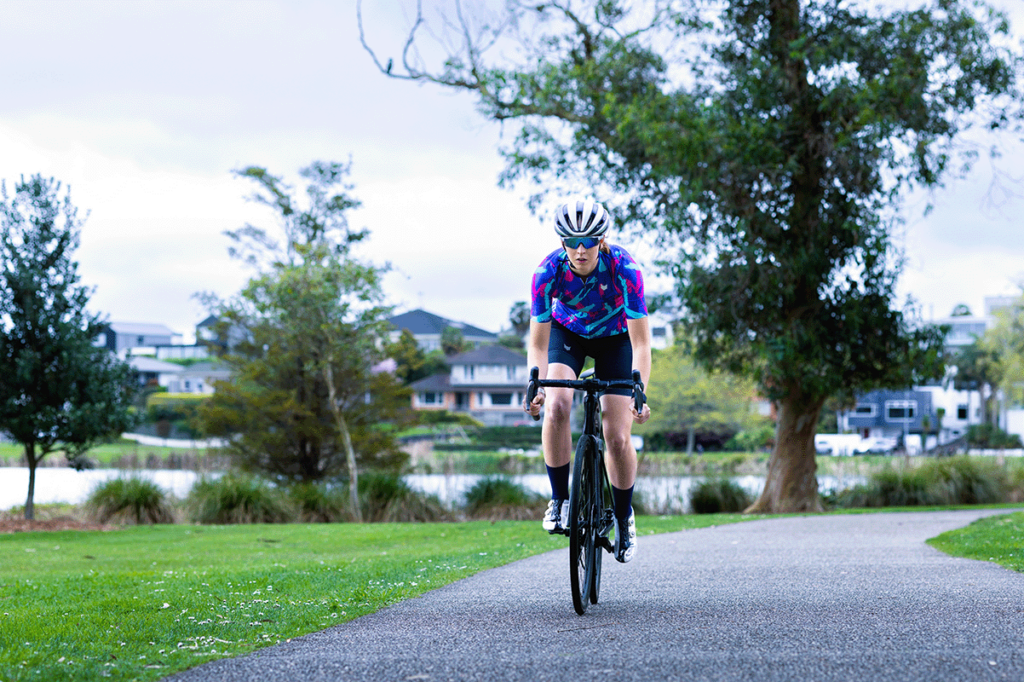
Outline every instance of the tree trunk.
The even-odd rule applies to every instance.
[[[36,471],[38,461],[35,455],[34,443],[28,443],[24,446],[27,465],[29,470],[29,476],[28,489],[24,513],[24,519],[29,520],[34,520],[34,494]]]
[[[695,427],[688,427],[687,444],[687,455],[692,455],[694,451],[695,445]]]
[[[337,427],[341,434],[346,456],[346,461],[350,476],[349,483],[350,510],[354,521],[358,522],[362,521],[358,492],[358,475],[354,450],[352,444],[350,433],[336,397],[336,392],[330,360],[325,368],[325,377],[328,389],[328,396]]]
[[[789,397],[779,400],[775,443],[769,462],[765,487],[757,501],[747,509],[744,513],[776,513],[819,512],[824,511],[819,500],[816,470],[814,438],[820,413],[825,400],[804,400]]]

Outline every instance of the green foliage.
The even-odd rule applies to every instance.
[[[1007,501],[1011,486],[1006,469],[989,460],[962,456],[958,457],[929,460],[919,467],[891,467],[871,474],[869,482],[837,494],[833,500],[837,506],[846,508],[978,504],[986,504]]]
[[[291,501],[298,511],[298,520],[304,522],[332,523],[350,520],[351,516],[349,512],[347,494],[338,488],[333,488],[321,482],[315,483],[298,483],[290,487],[288,493]]]
[[[970,344],[959,349],[952,361],[956,368],[952,383],[956,390],[969,391],[977,391],[982,398],[982,422],[988,422],[993,412],[994,388],[1002,382],[1004,374],[999,351],[979,338]],[[987,392],[989,398],[983,398]]]
[[[238,173],[257,182],[256,200],[274,210],[285,240],[281,246],[264,230],[250,225],[229,235],[234,239],[233,253],[262,269],[234,299],[225,302],[213,300],[221,322],[218,337],[238,339],[221,358],[232,371],[232,379],[218,384],[216,394],[200,408],[200,419],[207,434],[229,437],[228,449],[240,467],[285,481],[317,481],[356,471],[360,467],[400,467],[405,458],[392,438],[393,429],[380,428],[382,424],[399,425],[411,420],[410,395],[396,376],[378,366],[386,358],[381,348],[390,330],[380,282],[384,270],[352,259],[349,246],[367,235],[349,231],[346,212],[359,204],[348,195],[344,179],[348,166],[317,162],[299,172],[306,180],[307,207],[300,208],[281,180],[254,166]]]
[[[968,444],[972,447],[988,449],[995,449],[1020,448],[1024,446],[1019,435],[1008,433],[990,423],[981,424],[968,426],[967,438]]]
[[[87,312],[90,290],[81,284],[72,252],[78,247],[82,223],[67,191],[57,181],[36,175],[15,184],[13,196],[8,194],[6,182],[1,185],[0,224],[0,371],[0,428],[23,446],[30,473],[25,516],[32,519],[36,466],[49,452],[63,450],[72,464],[81,468],[88,465],[82,456],[90,447],[128,430],[136,419],[130,407],[137,384],[129,365],[92,343],[101,330],[100,316]]]
[[[473,349],[473,344],[465,340],[461,330],[452,326],[446,326],[442,331],[440,340],[442,353],[446,356],[453,356]]]
[[[472,518],[500,518],[507,519],[514,518],[525,520],[538,517],[546,502],[544,496],[533,493],[504,476],[491,476],[480,480],[466,492],[465,512]]]
[[[752,383],[721,372],[710,373],[696,365],[683,346],[677,345],[653,353],[651,374],[646,391],[651,409],[651,418],[646,424],[633,428],[637,434],[674,433],[708,431],[734,431],[748,427],[754,427],[758,419],[752,404],[756,389]],[[688,452],[692,450],[693,438],[687,445]]]
[[[151,481],[134,476],[113,479],[96,486],[87,499],[86,506],[91,516],[101,523],[116,522],[122,523],[143,524],[173,523],[175,519],[171,502],[164,490]]]
[[[521,338],[529,331],[531,315],[528,303],[524,301],[518,301],[512,304],[509,315],[509,319],[512,329],[517,337]]]
[[[463,426],[477,428],[482,426],[480,422],[464,413],[453,413],[446,410],[425,410],[419,412],[417,416],[419,424],[430,425],[455,424]]]
[[[215,479],[204,478],[197,481],[186,499],[186,506],[192,521],[202,524],[275,523],[287,523],[295,519],[295,509],[282,491],[265,480],[255,476],[229,473]]]
[[[436,497],[422,494],[412,490],[398,474],[383,472],[368,472],[359,477],[358,485],[363,519],[370,522],[385,522],[434,521],[447,519],[449,515]]]
[[[1000,361],[1000,387],[1011,405],[1024,406],[1024,293],[1019,297],[1008,306],[995,312],[996,325],[987,331],[983,342],[985,346]]]
[[[775,438],[775,426],[769,423],[766,423],[751,429],[741,431],[731,438],[725,445],[725,450],[733,450],[743,452],[754,452],[771,449]]]
[[[395,375],[407,384],[429,376],[427,368],[426,355],[419,345],[411,332],[407,329],[403,329],[397,340],[386,345],[384,353],[389,357],[395,360],[397,364]]]
[[[754,501],[748,492],[732,480],[723,477],[708,479],[694,483],[689,490],[691,510],[696,514],[714,514],[726,512],[742,512]]]
[[[522,337],[512,334],[508,334],[498,337],[498,344],[511,350],[517,351],[525,355],[526,351],[524,342]]]

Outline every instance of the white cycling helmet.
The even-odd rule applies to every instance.
[[[561,238],[584,237],[603,237],[611,225],[611,217],[603,206],[594,200],[581,198],[571,200],[563,204],[556,210],[555,221],[555,231]]]

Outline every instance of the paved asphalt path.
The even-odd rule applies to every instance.
[[[1024,680],[1024,576],[989,563],[951,558],[925,544],[924,540],[996,511],[813,516],[757,521],[656,536],[641,536],[636,560],[625,566],[605,558],[601,602],[581,618],[572,610],[565,549],[485,572],[360,619],[236,659],[215,661],[172,678],[175,682],[314,680],[399,681],[491,680],[909,680]]]

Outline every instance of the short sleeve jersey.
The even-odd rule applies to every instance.
[[[533,275],[531,314],[532,319],[542,323],[554,320],[571,331],[585,338],[600,338],[627,332],[627,320],[643,318],[647,313],[641,270],[630,254],[620,247],[612,245],[608,254],[600,252],[597,266],[589,276],[582,277],[571,270],[565,250],[559,249],[546,256]]]

